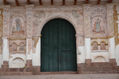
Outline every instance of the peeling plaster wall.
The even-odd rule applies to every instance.
[[[3,38],[7,38],[5,39],[3,39],[3,48],[2,57],[0,57],[0,59],[7,61],[9,61],[9,67],[12,68],[17,67],[19,68],[25,66],[27,60],[32,60],[32,65],[35,66],[40,66],[41,64],[40,59],[42,58],[40,57],[41,51],[41,45],[40,47],[41,42],[42,41],[40,41],[42,37],[41,32],[44,25],[50,20],[57,18],[61,18],[65,19],[71,23],[74,27],[76,31],[76,37],[77,57],[77,64],[84,63],[85,63],[85,59],[91,59],[93,63],[94,62],[96,57],[102,56],[102,62],[109,62],[110,57],[111,58],[115,58],[115,50],[117,55],[118,49],[119,46],[116,47],[116,49],[114,49],[114,45],[112,46],[110,45],[114,44],[114,39],[112,38],[106,38],[111,36],[112,37],[114,32],[113,15],[113,4],[101,5],[83,4],[85,5],[79,6],[68,6],[45,7],[30,5],[22,6],[18,7],[8,6],[7,5],[0,8],[3,8],[3,19],[4,17],[3,24]],[[110,48],[105,51],[97,50],[99,51],[92,52],[91,46],[92,40],[93,39],[95,39],[98,43],[103,37],[105,39],[102,41],[108,41],[108,43],[107,47]],[[98,33],[94,31],[93,31],[95,23],[97,18],[99,18],[101,21],[101,31]],[[18,33],[15,29],[14,31],[16,25],[15,22],[16,18],[18,18],[20,19],[22,24],[17,26],[21,26],[21,30],[18,29]],[[17,61],[23,62],[23,64],[22,66],[18,66],[19,62],[18,64]],[[19,49],[22,42],[23,45],[25,47],[21,50]],[[19,47],[10,51],[9,50],[14,48],[11,47],[15,45]],[[15,61],[17,66],[15,66],[12,64],[15,63]],[[98,58],[96,61],[96,62],[100,62]],[[116,57],[118,63],[118,61],[119,57]],[[0,66],[2,63],[2,61],[0,61]],[[8,40],[8,43],[4,41]],[[11,44],[11,41],[15,43]],[[16,53],[12,53],[14,52],[14,50],[16,51]],[[106,61],[103,61],[103,57],[104,59]],[[4,50],[7,49],[9,49],[8,50]]]

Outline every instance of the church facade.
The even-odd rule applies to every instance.
[[[108,3],[104,4],[100,4],[98,5],[92,4],[88,4],[61,6],[37,6],[33,4],[23,6],[1,5],[0,8],[0,74],[5,74],[5,73],[9,74],[12,73],[12,74],[16,73],[20,74],[24,72],[28,73],[29,74],[52,73],[119,73],[119,7],[118,3]]]

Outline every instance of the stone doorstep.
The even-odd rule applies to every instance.
[[[17,75],[13,76],[0,76],[0,79],[119,79],[119,74],[53,74],[51,75],[32,75],[24,76],[26,75],[22,76]]]
[[[32,72],[1,72],[0,75],[32,75]]]
[[[34,67],[23,69],[25,68],[17,69],[19,68],[15,69],[17,68],[12,68],[8,69],[10,68],[3,70],[5,69],[1,70],[0,71],[0,75],[39,75],[44,74],[48,75],[49,73],[49,75],[54,74],[102,74],[102,73],[106,74],[113,73],[111,74],[115,73],[119,73],[119,67],[118,66],[114,66],[110,64],[112,63],[91,63],[90,65],[84,64],[80,64],[78,67],[78,71],[76,72],[40,72],[40,67]]]

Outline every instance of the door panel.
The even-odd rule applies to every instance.
[[[58,71],[58,61],[57,63],[58,57],[58,53],[57,50],[58,52],[57,48],[58,50],[57,45],[58,39],[57,41],[58,37],[57,39],[58,34],[57,36],[57,29],[58,31],[57,27],[54,27],[57,25],[53,25],[56,23],[52,23],[52,20],[51,22],[47,24],[48,25],[44,27],[42,32],[41,47],[41,65],[42,63],[41,67],[42,71],[46,72],[47,71],[48,72],[53,71],[55,71],[53,72]]]
[[[45,24],[45,25],[42,31],[41,46],[41,71],[44,72],[50,72],[67,71],[76,71],[77,67],[76,62],[76,46],[75,31],[72,25],[72,23],[71,25],[68,21],[61,19],[56,19],[52,20]]]

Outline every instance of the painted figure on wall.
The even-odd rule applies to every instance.
[[[101,42],[100,45],[100,50],[106,50],[106,46],[105,42]]]
[[[100,32],[101,28],[100,24],[101,22],[102,21],[98,18],[95,23],[94,26],[95,26],[94,31],[96,32]]]
[[[92,27],[93,25],[92,31],[96,33],[104,33],[104,25],[103,18],[99,17],[95,16],[97,17],[93,17],[92,20]]]
[[[12,29],[12,33],[24,33],[24,32],[22,28],[22,23],[20,19],[18,17],[17,20],[16,18]]]
[[[92,50],[98,50],[98,44],[95,40],[92,44]]]
[[[16,19],[16,31],[20,31],[21,29],[21,23],[20,19]]]

